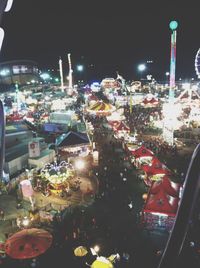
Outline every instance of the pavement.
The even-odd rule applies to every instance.
[[[57,195],[44,196],[42,193],[34,191],[33,197],[34,205],[34,210],[40,210],[49,212],[54,211],[61,211],[68,207],[83,206],[87,206],[92,203],[94,199],[94,195],[98,189],[97,182],[94,177],[83,177],[79,176],[81,182],[80,189],[76,191],[72,191],[71,196],[67,197],[60,197]],[[4,193],[0,195],[0,209],[4,211],[4,218],[0,220],[0,233],[9,234],[15,233],[19,229],[17,225],[17,218],[28,216],[32,209],[30,201],[25,199],[21,200],[20,199],[21,207],[18,209],[19,199],[17,196],[16,191],[8,194]]]

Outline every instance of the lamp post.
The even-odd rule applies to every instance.
[[[168,82],[169,79],[168,78],[170,74],[171,73],[167,72],[165,73],[166,77],[166,84],[168,84],[169,80]]]
[[[20,106],[19,93],[19,86],[17,81],[15,84],[16,101],[17,105],[17,112],[19,112]]]
[[[80,64],[76,66],[76,69],[79,74],[80,74],[79,78],[80,77],[81,80],[81,73],[84,71],[84,66]]]
[[[140,81],[142,78],[142,74],[146,69],[146,65],[144,64],[139,64],[138,66],[138,70],[141,74]]]

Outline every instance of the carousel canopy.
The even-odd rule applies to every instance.
[[[174,183],[170,181],[168,177],[165,177],[161,180],[153,183],[149,191],[145,206],[144,207],[143,212],[157,213],[166,214],[170,216],[175,216],[178,207],[179,197],[179,193],[180,185]]]
[[[104,101],[97,101],[95,104],[91,105],[88,109],[89,111],[98,112],[109,112],[113,110],[114,108],[111,104],[103,102]]]
[[[90,144],[89,138],[88,138],[87,134],[83,133],[75,132],[71,131],[66,134],[63,134],[56,139],[56,145],[59,147],[65,147],[79,145]]]

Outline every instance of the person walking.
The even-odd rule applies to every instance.
[[[4,209],[0,209],[0,218],[1,220],[5,220],[5,214],[3,210]]]

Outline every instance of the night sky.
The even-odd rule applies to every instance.
[[[14,0],[13,6],[10,12],[4,14],[2,25],[6,33],[0,58],[0,61],[19,59],[26,59],[35,60],[41,69],[48,68],[57,68],[59,56],[62,56],[64,70],[66,73],[68,69],[67,62],[67,53],[71,53],[72,64],[75,71],[75,65],[80,63],[85,65],[85,69],[83,74],[85,79],[100,79],[106,77],[116,77],[117,70],[127,79],[137,79],[139,76],[137,69],[137,65],[148,60],[153,60],[153,64],[147,64],[148,69],[144,75],[150,73],[158,80],[166,80],[165,72],[169,70],[170,46],[170,31],[168,26],[171,19],[176,19],[179,24],[177,39],[177,78],[188,78],[195,77],[194,61],[196,53],[200,46],[200,37],[199,30],[200,20],[198,6],[189,1],[188,5],[179,4],[174,4],[175,1],[118,1],[106,0],[108,1],[72,0]]]

